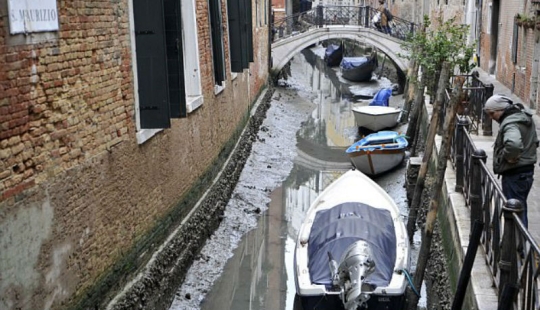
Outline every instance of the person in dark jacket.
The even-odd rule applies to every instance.
[[[499,123],[499,129],[494,146],[493,163],[493,169],[494,173],[502,176],[501,182],[503,193],[507,199],[515,198],[521,201],[524,208],[522,215],[523,224],[528,228],[527,207],[527,198],[532,186],[535,165],[537,161],[537,155],[536,150],[538,146],[539,142],[536,132],[536,127],[531,112],[526,109],[522,104],[514,104],[512,100],[506,96],[497,94],[490,97],[485,104],[484,110],[491,118]]]

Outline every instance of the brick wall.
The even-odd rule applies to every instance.
[[[56,40],[34,44],[15,45],[10,43],[19,39],[9,36],[5,3],[0,4],[0,246],[0,272],[2,279],[0,286],[0,309],[65,309],[77,302],[122,259],[144,240],[149,244],[160,241],[148,238],[148,233],[164,222],[171,213],[185,214],[192,205],[180,207],[182,199],[215,159],[248,113],[248,108],[266,82],[268,76],[267,29],[261,28],[254,32],[255,63],[251,64],[252,75],[246,70],[232,81],[228,63],[226,87],[220,94],[214,96],[214,88],[207,1],[197,1],[197,19],[204,104],[186,118],[172,120],[172,126],[140,145],[136,143],[133,77],[127,0],[58,1],[60,28]]]
[[[530,103],[531,91],[532,91],[531,78],[534,60],[535,40],[538,30],[534,30],[530,28],[518,27],[517,63],[514,63],[512,57],[512,45],[514,33],[514,18],[518,13],[533,16],[521,1],[514,0],[512,1],[499,1],[500,8],[499,23],[500,21],[499,31],[497,39],[497,56],[495,66],[496,79],[509,89],[525,103]],[[490,14],[489,6],[485,5],[482,12],[483,22],[481,41],[481,68],[488,72],[490,69],[491,41],[494,40],[493,33],[488,33],[488,26],[487,21],[490,20],[489,12]],[[532,103],[538,105],[538,98]]]

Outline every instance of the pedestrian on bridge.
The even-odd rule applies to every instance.
[[[377,9],[378,12],[380,12],[380,20],[376,25],[379,31],[383,32],[387,34],[391,34],[391,29],[389,25],[389,18],[387,17],[391,16],[390,12],[388,10],[385,6],[385,0],[379,0],[379,6]]]
[[[539,142],[536,132],[536,127],[532,118],[533,114],[520,103],[514,104],[512,100],[508,97],[503,95],[495,94],[486,101],[484,108],[485,111],[491,118],[499,123],[499,130],[494,144],[493,165],[493,172],[503,177],[501,182],[503,193],[507,199],[515,198],[521,201],[523,205],[522,220],[523,224],[528,228],[527,207],[527,198],[533,183],[534,168],[537,161],[537,155],[536,150],[539,144]]]

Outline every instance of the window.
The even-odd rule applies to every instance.
[[[170,128],[172,118],[186,117],[188,113],[202,104],[198,55],[197,48],[197,32],[193,25],[195,14],[194,0],[181,1],[175,0],[131,0],[130,5],[130,16],[132,41],[136,43],[132,46],[135,96],[137,125],[137,141],[142,143],[164,128]],[[191,50],[185,46],[192,46]]]
[[[224,55],[222,24],[223,26],[222,18],[222,11],[221,0],[209,0],[210,19],[212,50],[213,63],[214,73],[214,77],[215,85],[219,85],[223,86],[222,84],[225,79],[225,66]]]
[[[228,9],[229,35],[231,68],[232,72],[242,72],[244,69],[249,67],[249,62],[253,62],[253,45],[252,40],[253,36],[252,29],[252,13],[251,0],[228,0]]]
[[[518,39],[519,29],[517,24],[515,23],[513,23],[513,30],[512,41],[511,58],[513,63],[516,64],[517,62],[517,55]]]
[[[526,68],[527,60],[527,43],[528,37],[527,39],[528,30],[524,28],[522,29],[523,33],[520,46],[520,50],[519,65],[521,68],[521,69],[525,69]]]
[[[198,43],[195,0],[181,0],[181,3],[183,38],[185,85],[187,113],[190,113],[202,105],[203,101],[201,82],[199,56],[199,50]]]

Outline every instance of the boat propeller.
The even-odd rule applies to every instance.
[[[340,288],[341,292],[340,296],[346,310],[355,310],[361,307],[366,307],[370,296],[367,292],[363,292],[362,289],[369,286],[363,286],[365,277],[375,270],[375,264],[372,258],[372,252],[368,243],[362,240],[359,240],[349,246],[342,256],[339,266],[330,253],[328,253],[333,285]]]

